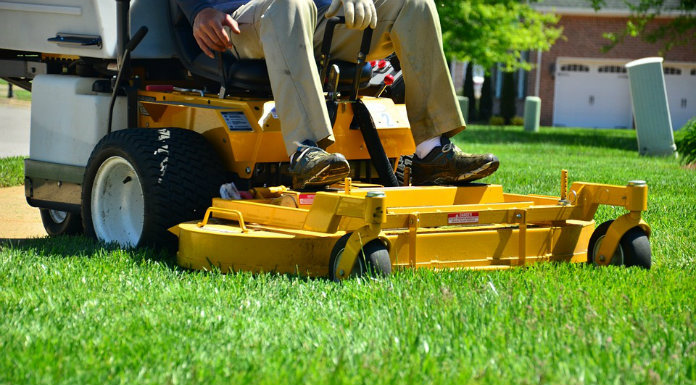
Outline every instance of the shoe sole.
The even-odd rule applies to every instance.
[[[453,180],[449,178],[439,178],[429,182],[421,183],[421,185],[456,185],[463,184],[481,179],[486,177],[494,173],[498,169],[499,165],[499,161],[495,161],[487,163],[476,169],[466,173],[458,176],[456,180]]]
[[[478,180],[486,177],[494,173],[498,169],[499,165],[499,161],[493,161],[485,164],[479,168],[463,175],[461,175],[457,178],[457,182],[468,182]]]
[[[295,183],[294,188],[298,190],[321,187],[344,180],[350,173],[350,167],[347,165],[332,165],[328,165],[316,174],[304,182],[299,183]]]

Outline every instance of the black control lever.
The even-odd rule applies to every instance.
[[[333,37],[334,30],[337,24],[345,23],[345,17],[332,17],[327,20],[327,22],[322,43],[320,55],[320,81],[323,86],[326,82],[329,68],[330,56],[330,50]]]
[[[355,72],[353,82],[353,93],[351,99],[353,101],[357,100],[360,83],[361,76],[362,72],[362,68],[365,64],[367,55],[368,55],[370,48],[373,32],[372,28],[369,27],[364,30],[362,39],[360,49],[357,56],[357,60]]]
[[[141,26],[136,32],[134,36],[129,40],[125,47],[125,51],[128,51],[128,53],[132,52],[137,47],[148,32],[148,28],[145,26]]]
[[[109,109],[109,116],[108,121],[107,134],[112,133],[112,127],[113,111],[118,91],[121,88],[122,78],[125,73],[129,77],[131,68],[130,63],[130,53],[137,48],[139,44],[148,32],[148,28],[145,26],[141,26],[132,38],[126,43],[124,51],[119,59],[120,65],[115,81],[112,88],[112,94]]]
[[[383,147],[373,120],[367,106],[358,98],[358,94],[363,67],[370,49],[373,32],[373,29],[368,27],[364,30],[356,62],[355,74],[353,79],[351,100],[353,108],[354,117],[357,121],[371,159],[380,178],[380,182],[387,187],[399,186],[391,164]],[[335,25],[345,22],[345,17],[333,17],[328,19],[320,53],[320,80],[323,87],[331,94],[331,88],[337,88],[338,77],[332,79],[327,86],[327,77],[329,73],[330,51]],[[329,108],[329,113],[333,125],[335,117],[335,109]],[[332,106],[336,106],[335,100],[328,102]]]

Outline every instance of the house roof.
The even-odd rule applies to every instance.
[[[595,11],[590,0],[542,0],[530,6],[542,12],[551,12],[562,15],[567,14],[603,16],[625,16],[630,14],[631,10],[628,3],[638,4],[640,0],[604,0],[601,8],[597,11]],[[674,16],[679,13],[678,9],[680,4],[680,0],[664,0],[661,13],[666,16]]]

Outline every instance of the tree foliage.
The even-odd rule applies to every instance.
[[[541,49],[546,52],[561,35],[562,30],[554,25],[558,22],[558,16],[551,14],[543,14],[532,9],[527,3],[515,0],[436,0],[442,28],[445,52],[448,57],[464,61],[473,61],[485,68],[492,68],[496,63],[500,63],[509,71],[519,68],[530,69],[531,65],[522,58],[522,51]]]
[[[627,22],[626,28],[622,31],[617,33],[605,33],[604,36],[611,41],[604,49],[608,50],[621,42],[627,37],[639,37],[650,43],[663,43],[663,51],[668,51],[675,46],[682,45],[696,44],[696,0],[637,0],[633,1],[625,1],[631,12],[631,16]],[[595,10],[599,10],[606,5],[606,0],[590,0]],[[666,23],[652,23],[656,18],[667,14],[667,15],[675,17]]]

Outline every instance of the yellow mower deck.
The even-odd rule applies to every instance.
[[[561,182],[561,197],[504,193],[500,185],[475,185],[456,187],[404,187],[390,188],[354,184],[348,179],[333,191],[310,193],[295,192],[284,188],[256,189],[254,200],[232,200],[214,199],[202,222],[186,222],[169,229],[179,237],[178,265],[193,269],[219,269],[223,272],[240,271],[292,273],[311,276],[327,276],[332,248],[340,237],[351,231],[335,279],[345,278],[344,271],[350,271],[362,246],[375,239],[381,239],[387,247],[392,268],[412,267],[497,269],[548,261],[587,262],[589,239],[595,227],[593,217],[599,204],[624,207],[629,212],[614,221],[601,244],[596,264],[607,264],[614,252],[623,234],[633,227],[641,227],[648,235],[650,230],[640,216],[647,204],[647,187],[643,182],[620,186],[575,182],[568,193],[565,171]]]

